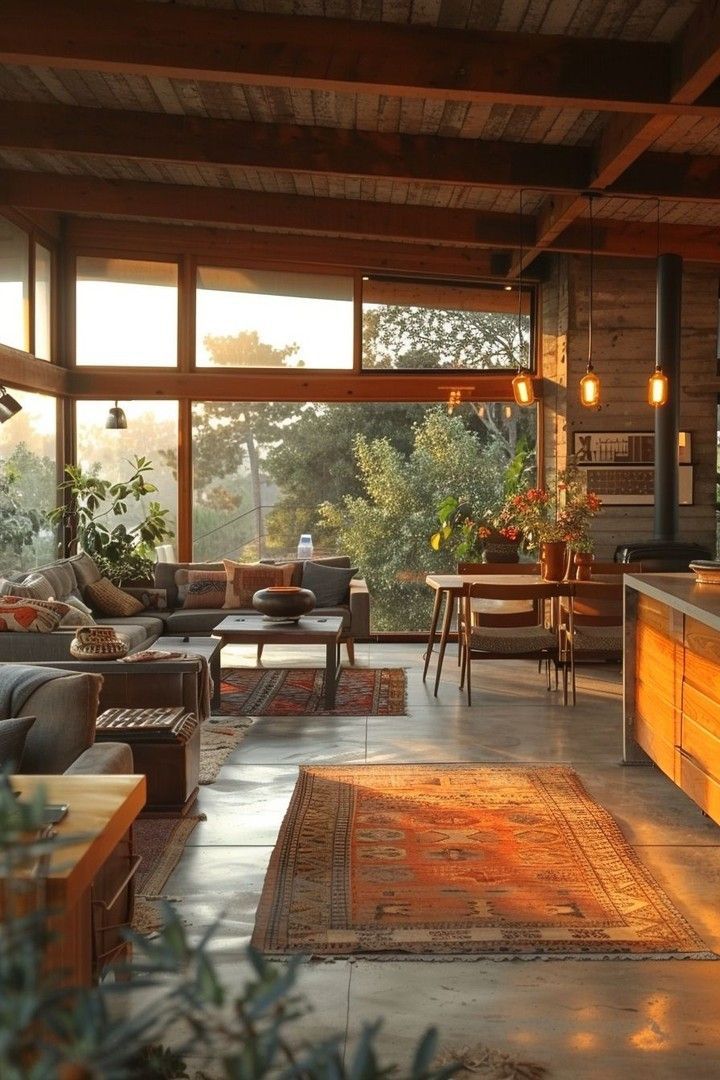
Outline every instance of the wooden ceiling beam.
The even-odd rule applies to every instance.
[[[313,126],[242,122],[186,116],[4,101],[0,102],[0,147],[84,156],[94,156],[178,164],[263,169],[284,172],[501,188],[563,189],[587,187],[591,162],[589,152],[581,147],[502,142],[338,129]]]
[[[671,45],[672,84],[670,98],[675,105],[687,105],[696,101],[710,89],[720,74],[720,20],[718,16],[718,0],[701,0],[679,36]],[[658,110],[655,116],[611,116],[595,147],[595,161],[589,189],[602,190],[617,181],[622,175],[672,124],[672,117]],[[583,213],[584,201],[576,199],[571,206],[567,200],[559,200],[556,208],[548,201],[540,213],[536,241],[523,258],[514,260],[509,276],[515,276],[545,249],[551,246],[562,230]]]
[[[657,226],[655,222],[599,219],[595,218],[593,228],[595,255],[655,259],[657,254]],[[664,251],[680,254],[686,261],[720,263],[720,230],[713,226],[662,224],[662,246]],[[586,254],[589,249],[589,222],[584,219],[576,221],[549,245],[549,249],[556,252]]]
[[[271,15],[169,4],[106,0],[91,19],[86,0],[4,0],[0,30],[0,60],[9,63],[205,81],[221,83],[507,104],[654,113],[717,112],[717,105],[680,104],[671,98],[671,49],[663,43],[446,29],[437,27],[309,17]],[[691,65],[695,57],[689,55],[684,64]]]
[[[281,195],[242,190],[103,179],[32,172],[0,171],[0,205],[75,213],[88,213],[243,226],[249,228],[399,241],[414,240],[455,245],[504,248],[518,245],[520,220],[517,215],[428,206]]]
[[[67,370],[55,364],[40,360],[25,352],[0,344],[0,384],[23,390],[43,392],[62,396],[68,393],[68,374]]]

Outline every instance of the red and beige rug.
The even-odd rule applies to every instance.
[[[252,944],[268,954],[466,954],[492,957],[713,958],[704,945],[631,850],[612,817],[587,795],[573,769],[557,766],[472,765],[303,767],[265,879]]]
[[[285,668],[259,669],[242,668],[226,669],[222,672],[221,692],[221,715],[279,716],[310,715],[406,715],[406,675],[404,669],[394,668],[371,669],[356,667],[342,667],[338,685],[335,708],[328,710],[324,704],[325,669]]]

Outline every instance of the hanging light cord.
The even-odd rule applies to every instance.
[[[588,331],[588,350],[587,371],[593,371],[592,356],[593,309],[594,279],[594,238],[592,193],[588,193],[589,207],[590,258],[589,265],[589,292],[588,315],[589,322]]]
[[[520,256],[518,282],[518,373],[522,372],[524,368],[523,359],[522,336],[522,293],[523,271],[523,225],[524,221],[523,212],[523,198],[525,189],[520,189],[519,198],[520,222],[519,252]]]

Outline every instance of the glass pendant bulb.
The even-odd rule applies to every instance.
[[[531,375],[526,370],[520,370],[512,380],[512,386],[515,403],[521,406],[525,407],[532,405],[535,400],[533,381]]]
[[[591,364],[589,364],[586,373],[582,378],[579,385],[580,393],[580,401],[583,406],[588,407],[596,407],[600,405],[601,390],[599,378],[594,371]]]
[[[660,407],[665,405],[668,400],[669,387],[668,378],[657,366],[648,381],[648,404],[653,407]]]

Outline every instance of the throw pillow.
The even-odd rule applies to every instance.
[[[89,585],[85,589],[85,596],[90,602],[93,608],[106,615],[113,616],[128,617],[143,611],[143,603],[116,586],[106,578],[101,578],[100,580]]]
[[[91,614],[91,609],[82,599],[76,591],[64,598],[63,602],[76,609],[87,614]]]
[[[2,596],[0,600],[0,632],[23,632],[46,633],[51,632],[56,629],[63,614],[67,612],[67,606],[24,597],[12,596]]]
[[[8,767],[12,772],[20,764],[27,735],[36,718],[32,716],[9,718],[0,721],[0,768]]]
[[[304,566],[302,581],[302,587],[308,589],[313,592],[316,598],[316,608],[324,608],[341,606],[348,603],[350,581],[357,576],[358,568],[345,568],[333,567],[314,562],[307,561]]]
[[[53,595],[53,591],[49,581],[41,574],[36,573],[27,576],[19,582],[13,582],[4,578],[0,578],[0,594],[19,596],[42,600],[49,600]]]
[[[103,576],[93,559],[86,552],[82,551],[66,560],[73,570],[77,583],[81,589],[100,580]]]
[[[61,560],[50,565],[39,568],[39,572],[46,578],[50,586],[52,595],[62,601],[77,588],[77,582],[73,568],[68,560]]]
[[[252,608],[252,595],[258,590],[271,586],[290,586],[293,570],[293,563],[276,565],[258,564],[242,564],[227,560],[222,560],[228,577],[223,607],[233,609]]]
[[[73,606],[68,604],[68,609],[65,615],[62,616],[59,626],[65,629],[96,625],[94,618],[89,612],[83,611]]]
[[[224,603],[227,583],[227,574],[223,571],[191,571],[187,571],[188,579],[185,596],[183,603],[183,608],[222,608]]]
[[[138,586],[132,587],[128,586],[124,590],[128,595],[133,596],[141,601],[145,610],[167,610],[167,590],[165,589],[148,586]]]

